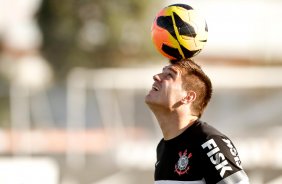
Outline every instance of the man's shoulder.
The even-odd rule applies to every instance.
[[[191,138],[193,137],[194,142],[197,149],[200,149],[201,152],[205,150],[204,149],[205,145],[211,143],[211,142],[215,144],[220,148],[225,149],[223,150],[228,150],[229,148],[225,146],[232,144],[233,146],[233,144],[230,138],[221,132],[217,129],[205,122],[199,121],[198,121],[192,132]]]
[[[201,122],[198,126],[199,130],[203,137],[199,143],[201,152],[203,154],[202,161],[205,161],[206,169],[206,173],[205,179],[208,181],[222,181],[219,183],[224,183],[230,181],[236,181],[234,180],[241,181],[248,181],[248,177],[243,170],[240,158],[237,149],[231,140],[225,135],[213,127],[205,123]]]
[[[214,127],[207,123],[200,120],[199,119],[196,123],[196,124],[193,131],[193,136],[195,136],[201,139],[206,140],[215,137],[225,137],[227,136],[220,131]]]

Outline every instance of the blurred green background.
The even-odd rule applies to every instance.
[[[112,1],[102,1],[97,0],[93,1],[88,0],[59,2],[50,0],[51,1],[43,1],[42,7],[38,15],[38,21],[44,36],[44,41],[42,51],[59,74],[66,75],[70,68],[79,66],[95,68],[106,67],[117,67],[137,64],[140,62],[149,62],[148,58],[154,56],[155,52],[152,48],[150,36],[150,30],[155,8],[161,6],[161,2],[146,2],[134,0]]]

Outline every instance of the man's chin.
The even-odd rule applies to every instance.
[[[154,100],[153,100],[151,95],[149,94],[151,93],[147,94],[145,98],[145,102],[147,105],[154,104]]]
[[[149,94],[147,95],[146,95],[145,99],[145,103],[148,105],[152,103],[152,99],[151,101],[150,96]]]
[[[150,109],[152,109],[160,106],[161,105],[154,100],[155,99],[150,98],[150,97],[148,94],[145,98],[145,102]]]

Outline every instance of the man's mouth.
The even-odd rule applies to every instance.
[[[153,85],[152,88],[154,91],[159,91],[159,88],[155,85]]]

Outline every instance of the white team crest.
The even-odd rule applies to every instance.
[[[189,160],[192,156],[192,153],[189,153],[189,155],[187,155],[187,148],[182,154],[181,150],[179,153],[179,157],[180,157],[177,163],[176,165],[175,163],[175,171],[178,175],[182,175],[186,173],[187,173],[187,172],[190,168],[189,164]]]

